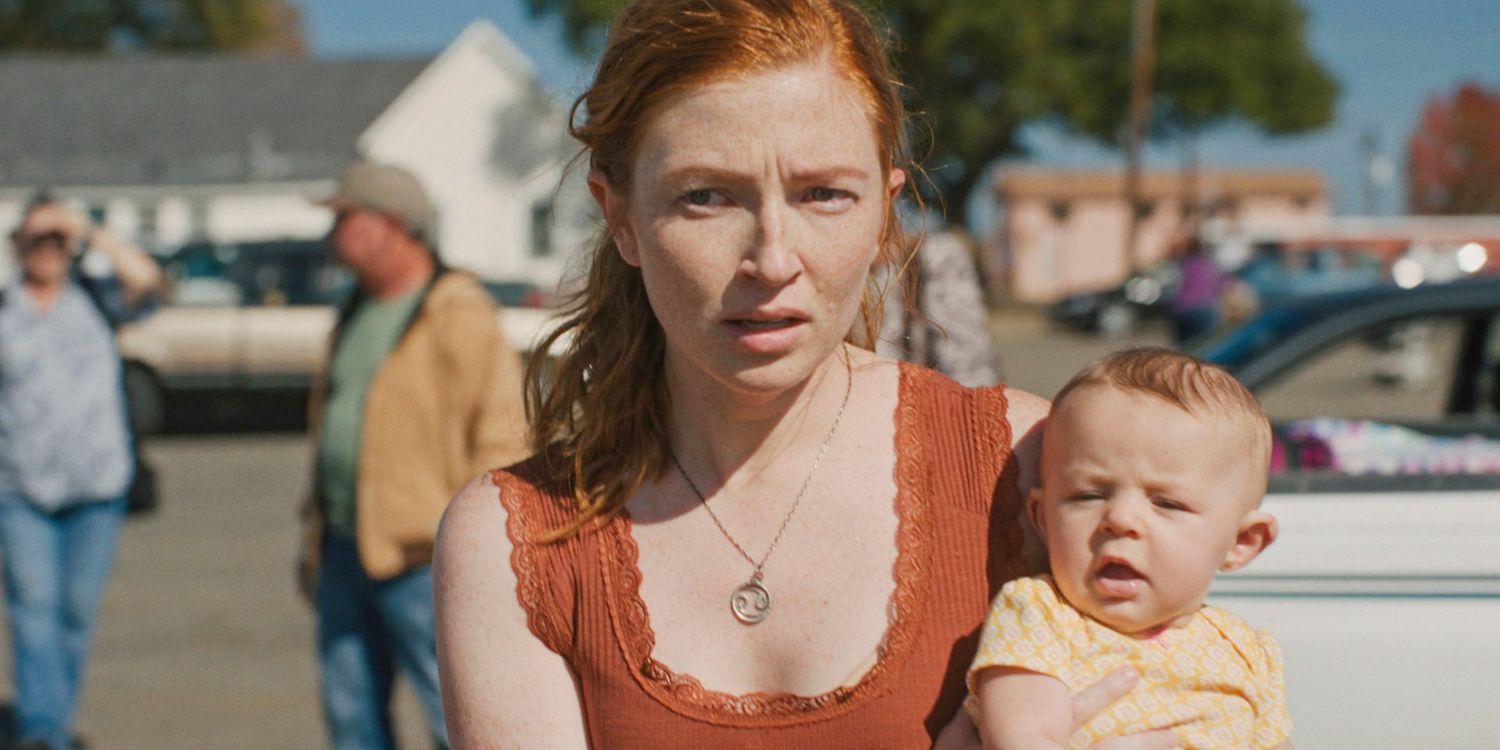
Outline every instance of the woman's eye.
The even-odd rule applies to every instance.
[[[712,203],[714,196],[713,191],[708,189],[696,189],[687,191],[683,197],[689,204],[697,206],[707,206]]]
[[[809,189],[806,194],[806,199],[813,203],[828,204],[852,198],[852,194],[847,191],[824,186],[817,186]]]

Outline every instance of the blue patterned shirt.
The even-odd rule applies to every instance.
[[[121,366],[110,328],[92,300],[77,284],[69,281],[47,311],[40,310],[31,295],[15,282],[5,289],[0,306],[0,492],[19,494],[40,508],[50,512],[84,502],[112,499],[121,495],[129,484],[132,468],[121,381]]]

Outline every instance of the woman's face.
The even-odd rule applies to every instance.
[[[606,212],[623,259],[641,270],[651,305],[667,336],[667,367],[677,376],[704,374],[737,391],[766,393],[783,390],[807,380],[831,355],[852,327],[883,230],[888,201],[905,179],[898,170],[883,180],[881,156],[871,121],[855,87],[824,63],[800,65],[706,85],[669,99],[644,126],[627,195],[614,191],[599,173],[590,177],[591,188]]]
[[[21,262],[21,273],[28,282],[46,287],[62,282],[68,275],[68,268],[74,256],[74,238],[66,220],[66,215],[58,205],[47,204],[31,208],[21,220],[21,226],[11,238]]]

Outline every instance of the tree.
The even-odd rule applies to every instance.
[[[891,26],[898,68],[910,87],[908,104],[918,116],[913,142],[933,181],[924,192],[943,201],[951,221],[962,222],[965,198],[994,159],[1020,151],[1020,128],[1034,121],[1052,121],[1112,146],[1121,144],[1129,95],[1130,3],[1119,0],[871,0]],[[1234,117],[1274,134],[1302,132],[1330,122],[1338,86],[1305,45],[1305,16],[1297,0],[1159,0],[1154,104],[1149,136],[1160,140],[1197,132]],[[609,18],[624,0],[527,0],[533,12],[559,14],[577,51],[594,52]]]
[[[1408,209],[1417,214],[1451,214],[1500,213],[1500,91],[1486,89],[1475,83],[1464,83],[1448,98],[1433,96],[1425,105],[1420,119],[1407,144]]]
[[[300,54],[304,48],[298,10],[286,0],[0,0],[0,51],[59,52],[126,52],[145,49],[164,50],[192,50],[213,49]]]

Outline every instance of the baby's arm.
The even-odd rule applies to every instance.
[[[973,676],[978,708],[980,733],[985,750],[1060,750],[1066,746],[1074,724],[1072,697],[1066,685],[1056,677],[1014,667],[988,667]]]

